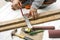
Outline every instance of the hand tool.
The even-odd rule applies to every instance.
[[[27,28],[22,31],[27,32],[31,32],[31,29],[34,29],[30,23],[28,18],[23,14],[22,8],[20,8],[22,14],[25,20],[28,27],[29,28]],[[44,29],[45,28],[45,30],[49,29],[47,30],[52,29],[56,29],[54,27],[36,27],[35,29],[39,28],[37,29],[41,28],[39,29]],[[39,32],[40,32],[40,31],[39,30]]]
[[[20,9],[23,16],[26,22],[28,28],[25,29],[26,32],[30,32],[30,31],[32,27],[32,25],[30,23],[28,18],[23,14],[22,9],[23,8]]]
[[[28,35],[31,35],[32,36],[42,32],[44,32],[44,30],[36,30],[28,33],[30,34]]]
[[[30,35],[34,35],[44,31],[45,30],[54,30],[56,28],[53,26],[33,26],[30,32],[29,33],[25,32]],[[25,31],[25,28],[23,28],[22,31]]]
[[[23,39],[28,40],[34,40],[26,36],[21,34],[17,34],[17,32],[16,34],[17,30],[14,30],[11,34],[13,40],[13,36],[16,36]]]
[[[22,15],[24,18],[28,28],[25,29],[26,32],[30,32],[32,27],[32,26],[29,21],[28,17],[26,17],[23,13],[22,8],[21,6],[20,10],[22,14]],[[20,4],[19,3],[19,5],[20,5]]]

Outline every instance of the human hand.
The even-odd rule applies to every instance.
[[[32,19],[37,19],[38,18],[38,14],[36,9],[32,9],[31,11],[30,9],[30,12],[26,14],[23,15],[25,15],[29,18],[30,17],[34,18]]]
[[[32,16],[34,18],[32,19],[37,19],[38,17],[37,9],[32,8],[30,11],[29,16]]]
[[[18,0],[13,0],[12,5],[12,9],[15,10],[20,9],[22,6],[21,2]]]

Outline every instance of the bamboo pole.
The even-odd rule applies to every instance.
[[[55,14],[57,15],[54,15],[43,18],[35,20],[32,20],[30,21],[32,25],[37,24],[38,24],[46,22],[55,20],[60,19],[60,14]],[[0,27],[0,33],[2,31],[9,30],[17,28],[24,27],[27,25],[25,24],[27,23],[23,22],[21,23],[20,23],[9,25],[4,26]]]

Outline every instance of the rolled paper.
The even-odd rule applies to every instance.
[[[53,26],[35,26],[31,29],[34,30],[54,30],[56,28]]]
[[[60,38],[60,30],[50,30],[48,31],[49,35],[49,38]]]

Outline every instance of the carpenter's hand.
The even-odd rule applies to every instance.
[[[26,15],[29,19],[29,17],[33,17],[33,19],[37,19],[39,17],[36,9],[31,9],[28,15],[28,12],[27,14],[23,14]]]
[[[39,18],[38,17],[37,9],[31,8],[33,9],[31,9],[29,14],[30,14],[31,17],[32,15],[33,19]]]
[[[21,2],[18,0],[13,0],[12,5],[12,9],[15,10],[20,9],[22,6]]]
[[[31,9],[33,10],[30,10],[29,14],[27,14],[29,13],[25,14],[29,19],[29,17],[33,17],[33,19],[37,19],[38,18],[38,14],[36,9]]]

